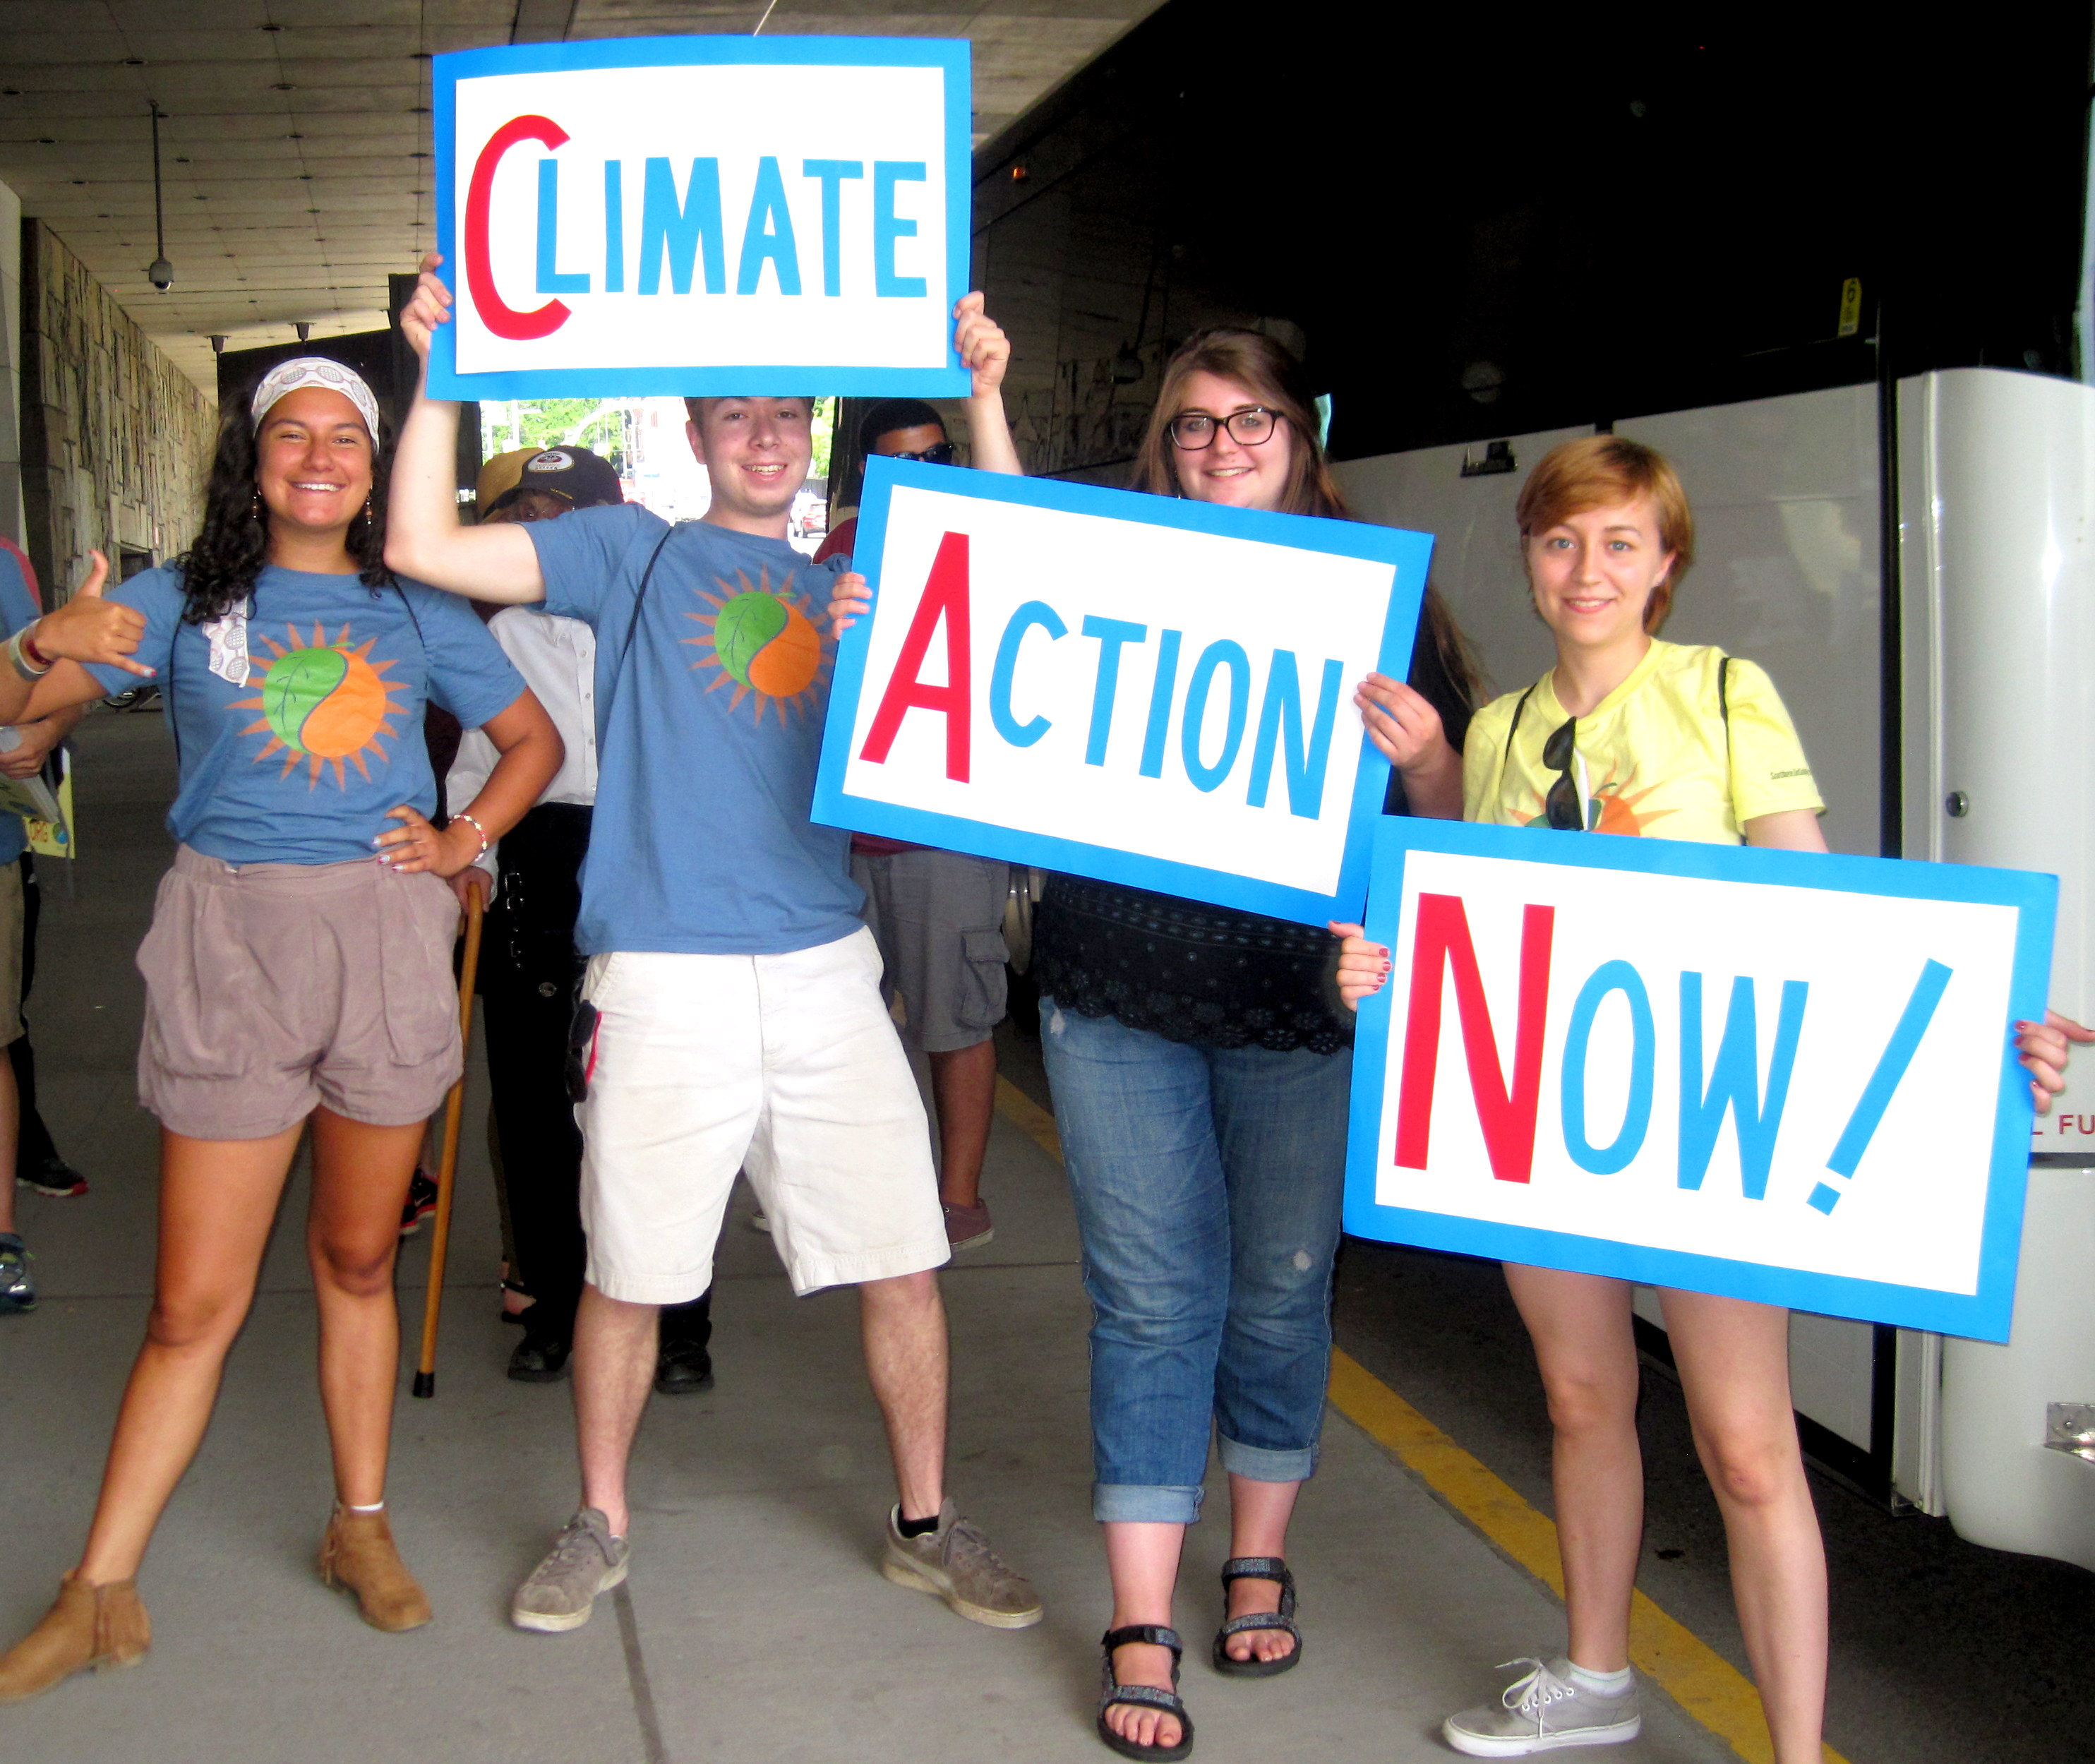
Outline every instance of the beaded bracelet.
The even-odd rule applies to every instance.
[[[476,857],[485,856],[491,847],[492,842],[484,826],[471,813],[461,812],[453,817],[455,820],[465,821],[472,825],[481,838],[480,850]]]

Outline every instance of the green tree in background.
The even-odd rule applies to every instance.
[[[569,398],[513,402],[487,401],[481,405],[482,459],[521,447],[585,446],[606,457],[623,473],[627,468],[629,401]],[[814,400],[812,414],[812,458],[809,475],[825,480],[830,468],[832,439],[838,401],[833,398]]]

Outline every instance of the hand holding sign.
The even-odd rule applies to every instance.
[[[418,359],[426,365],[436,328],[451,322],[452,295],[436,272],[444,260],[440,254],[433,251],[425,254],[421,261],[416,290],[400,314],[401,329]]]

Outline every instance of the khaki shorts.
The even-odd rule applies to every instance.
[[[587,1281],[608,1296],[638,1304],[681,1304],[712,1285],[713,1252],[737,1171],[746,1172],[796,1293],[913,1274],[944,1264],[950,1254],[921,1095],[878,991],[880,956],[865,929],[832,943],[788,954],[752,956],[663,952],[602,953],[590,960],[583,995],[599,1013],[586,1058],[590,1091],[576,1113],[586,1141],[580,1206],[588,1243]]]
[[[852,875],[866,895],[865,921],[877,939],[884,968],[883,992],[902,1004],[901,1031],[905,1044],[926,1053],[956,1052],[987,1040],[1006,1013],[1008,952],[1001,930],[1012,873],[1008,863],[929,849],[886,853],[854,852]]]
[[[298,1124],[319,1104],[352,1120],[381,1126],[408,1125],[432,1115],[462,1069],[458,1000],[451,962],[460,909],[446,883],[429,872],[399,875],[371,859],[326,865],[230,865],[182,847],[159,886],[153,923],[136,957],[148,991],[138,1071],[142,1104],[172,1131],[202,1140],[266,1139]]]

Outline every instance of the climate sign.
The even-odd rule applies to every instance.
[[[943,40],[717,36],[642,38],[479,50],[435,57],[433,81],[439,246],[456,303],[431,361],[432,391],[455,398],[734,394],[960,396],[969,384],[951,349],[952,307],[965,289],[969,242],[970,57],[967,42]]]
[[[1368,933],[1393,952],[1390,982],[1361,1010],[1344,1224],[1356,1235],[1999,1341],[2009,1334],[2032,1110],[2010,1023],[2043,1018],[2056,890],[2054,878],[2010,871],[1432,821],[1389,820],[1378,831]]]
[[[869,461],[854,564],[875,584],[874,613],[843,634],[813,810],[827,824],[1313,922],[1357,915],[1365,894],[1370,830],[1383,805],[1389,767],[1363,735],[1352,691],[1370,671],[1405,676],[1418,616],[1431,540],[1394,529],[878,458]]]

